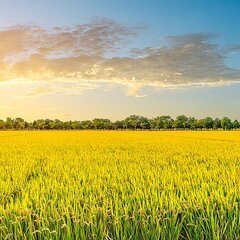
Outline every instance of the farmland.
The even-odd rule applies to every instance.
[[[0,133],[0,239],[181,239],[239,239],[240,233],[240,131],[88,131],[6,131]]]

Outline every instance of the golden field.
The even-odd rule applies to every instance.
[[[0,132],[0,239],[124,239],[240,239],[240,131],[153,131],[18,131]]]

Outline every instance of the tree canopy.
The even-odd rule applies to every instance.
[[[167,115],[159,116],[150,119],[146,117],[136,115],[132,115],[122,120],[118,120],[114,122],[109,119],[100,118],[96,118],[92,120],[74,121],[62,121],[58,119],[53,120],[49,119],[39,119],[32,122],[28,122],[21,118],[13,118],[7,117],[5,121],[0,119],[0,130],[82,130],[86,129],[107,130],[186,130],[195,130],[224,129],[222,130],[240,129],[240,122],[237,120],[232,121],[229,117],[225,117],[221,119],[216,118],[214,119],[208,116],[202,119],[197,119],[193,117],[188,117],[184,115],[179,115],[174,119]]]

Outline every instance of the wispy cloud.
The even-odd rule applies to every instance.
[[[58,93],[76,94],[88,89],[94,89],[103,83],[120,84],[128,87],[127,95],[143,97],[138,91],[142,88],[148,86],[155,88],[179,88],[209,86],[219,86],[240,83],[240,70],[231,68],[224,63],[228,53],[240,51],[239,45],[229,46],[222,46],[212,43],[215,35],[207,33],[190,34],[179,36],[168,36],[164,38],[164,42],[161,47],[148,47],[144,49],[133,49],[128,57],[117,57],[117,52],[135,36],[139,33],[142,27],[129,27],[105,18],[95,18],[91,22],[79,25],[47,29],[37,26],[17,26],[6,29],[0,31],[0,81],[28,81],[34,86],[27,95],[36,95]],[[111,52],[115,52],[116,57],[108,57]]]

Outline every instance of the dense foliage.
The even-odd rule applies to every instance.
[[[45,240],[106,239],[122,240],[161,239],[169,240],[173,239],[200,240],[204,239],[227,240],[239,239],[240,233],[240,131],[170,131],[166,132],[160,131],[41,131],[9,131],[0,133],[0,239],[29,240]]]
[[[71,130],[91,129],[109,129],[121,130],[119,129],[128,130],[126,129],[133,130],[142,129],[157,130],[166,129],[164,130],[177,129],[189,129],[193,130],[210,129],[225,129],[223,130],[240,129],[240,122],[237,120],[232,121],[232,120],[226,117],[222,118],[222,119],[207,117],[203,119],[197,119],[193,117],[187,117],[184,115],[177,116],[175,120],[169,116],[161,116],[150,119],[140,116],[132,115],[123,120],[112,122],[110,119],[96,118],[92,120],[76,121],[62,121],[58,119],[53,120],[47,119],[42,119],[36,120],[32,122],[28,122],[21,118],[17,118],[13,119],[8,117],[6,121],[0,120],[0,130],[14,129],[17,130],[68,130],[73,129]]]

